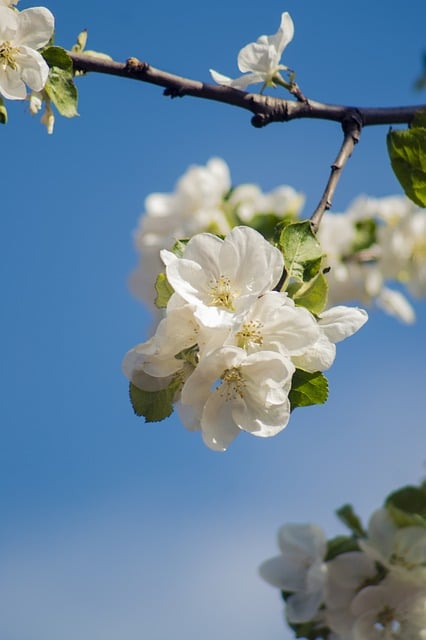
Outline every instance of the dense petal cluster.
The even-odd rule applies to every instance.
[[[43,7],[30,8],[20,12],[16,11],[11,6],[17,2],[3,0],[0,4],[0,95],[7,99],[16,100],[25,99],[27,94],[26,85],[34,91],[38,92],[42,90],[48,78],[49,68],[38,50],[47,44],[53,34],[54,26],[54,18],[50,11]]]
[[[213,80],[219,84],[242,90],[246,89],[248,85],[261,83],[265,86],[275,86],[276,82],[280,80],[280,71],[288,68],[280,62],[285,47],[293,40],[294,30],[293,20],[286,11],[281,17],[280,26],[276,34],[269,36],[263,35],[258,38],[256,42],[248,44],[241,49],[238,55],[238,68],[245,75],[232,79],[212,69],[210,70]]]
[[[245,224],[253,227],[253,220],[267,220],[272,211],[276,222],[287,217],[294,217],[298,215],[304,203],[304,196],[289,186],[283,186],[269,193],[262,192],[260,188],[253,184],[244,184],[232,189],[230,171],[223,159],[213,158],[204,166],[192,165],[179,180],[173,193],[152,193],[145,199],[145,213],[141,216],[138,228],[135,233],[135,243],[139,256],[139,264],[131,276],[130,285],[134,294],[153,309],[154,303],[154,290],[152,284],[163,265],[160,256],[160,250],[171,247],[176,240],[190,237],[201,232],[210,232],[225,235],[236,225]]]
[[[316,317],[305,308],[296,305],[287,293],[273,290],[283,275],[284,262],[282,253],[254,229],[244,226],[236,226],[223,239],[210,233],[200,233],[192,237],[181,252],[161,250],[167,283],[173,292],[167,304],[165,317],[161,321],[153,338],[131,350],[124,359],[123,370],[134,386],[147,391],[170,388],[179,390],[173,400],[180,402],[179,410],[183,423],[188,429],[201,431],[204,442],[212,449],[224,451],[242,430],[262,438],[275,435],[287,426],[291,408],[289,397],[294,373],[298,369],[308,372],[324,371],[332,365],[335,357],[335,343],[353,334],[365,323],[367,316],[363,310],[344,307],[336,307]]]
[[[359,301],[364,305],[376,304],[380,308],[406,323],[412,323],[416,317],[408,298],[400,291],[401,286],[406,287],[411,295],[418,298],[426,296],[426,219],[425,212],[403,196],[394,196],[379,199],[360,197],[351,204],[346,213],[337,214],[325,213],[317,236],[327,256],[328,263],[331,268],[328,279],[329,285],[329,305],[351,300]],[[399,288],[388,285],[392,282],[398,284]]]
[[[391,507],[377,510],[371,517],[367,532],[355,531],[351,537],[341,537],[327,541],[322,530],[316,525],[285,525],[278,532],[278,542],[281,554],[261,564],[260,574],[265,580],[282,591],[286,602],[286,619],[295,631],[302,622],[307,637],[320,637],[340,640],[426,640],[426,530],[424,516],[407,512],[393,519]],[[419,495],[426,507],[426,486],[417,491],[416,507],[421,510]],[[401,493],[407,495],[406,487]]]

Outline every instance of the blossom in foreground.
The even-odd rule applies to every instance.
[[[186,301],[196,306],[195,314],[204,325],[212,327],[232,322],[233,314],[245,311],[260,295],[273,288],[282,275],[284,264],[281,252],[264,239],[259,233],[248,227],[236,227],[222,240],[214,235],[206,233],[198,234],[189,241],[181,259],[168,251],[162,251],[161,256],[166,265],[166,273],[168,281],[176,292]]]
[[[238,68],[244,75],[236,79],[232,79],[210,68],[213,80],[219,84],[243,90],[249,85],[261,83],[265,86],[275,86],[276,82],[281,80],[279,71],[289,68],[279,63],[285,47],[293,40],[294,30],[294,24],[289,14],[286,12],[282,14],[280,26],[276,34],[269,36],[261,35],[256,42],[248,44],[240,50],[238,57]]]
[[[46,83],[49,72],[49,67],[37,49],[42,48],[51,38],[54,28],[54,18],[50,11],[43,7],[37,7],[18,12],[4,6],[0,6],[0,94],[5,98],[15,100],[25,99],[27,94],[25,85],[29,86],[33,91],[41,91]]]
[[[290,360],[275,352],[263,351],[248,355],[244,349],[232,346],[225,346],[214,351],[200,362],[183,387],[181,400],[183,404],[189,406],[194,415],[190,428],[196,427],[198,421],[204,442],[212,449],[224,451],[242,430],[261,437],[269,437],[277,434],[287,425],[290,415],[290,403],[288,397],[295,368]]]

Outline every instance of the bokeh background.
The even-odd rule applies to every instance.
[[[0,639],[7,640],[124,640],[209,639],[284,640],[291,637],[284,624],[279,593],[257,578],[257,565],[276,553],[276,530],[283,522],[318,522],[330,536],[342,531],[332,510],[350,500],[365,520],[393,488],[422,479],[425,471],[425,373],[426,303],[416,302],[417,323],[409,328],[375,310],[357,336],[340,345],[336,362],[329,374],[331,392],[327,405],[296,411],[288,427],[278,437],[264,440],[242,435],[224,455],[207,450],[198,434],[187,433],[174,416],[165,423],[147,425],[133,415],[121,369],[123,353],[148,337],[149,314],[128,290],[127,279],[137,260],[131,237],[150,191],[169,191],[188,166],[219,155],[229,163],[234,183],[257,182],[265,191],[286,183],[307,194],[306,215],[316,206],[342,138],[338,125],[316,121],[297,121],[254,130],[246,113],[224,105],[188,98],[172,100],[163,97],[160,88],[113,77],[92,75],[80,79],[80,117],[69,121],[59,117],[52,137],[22,103],[8,103],[10,123],[0,131],[1,145],[1,421]],[[372,106],[426,103],[426,96],[412,91],[425,43],[426,4],[421,0],[388,4],[361,0],[354,4],[330,0],[320,2],[232,0],[207,4],[192,0],[121,4],[106,0],[50,1],[48,5],[57,18],[57,43],[69,48],[82,28],[89,28],[88,48],[104,51],[121,61],[132,55],[165,70],[209,82],[209,66],[235,77],[237,51],[263,33],[275,33],[283,10],[291,12],[297,32],[284,57],[307,96],[320,101]],[[401,193],[386,156],[385,127],[366,129],[339,185],[332,210],[342,212],[359,193],[380,196]]]

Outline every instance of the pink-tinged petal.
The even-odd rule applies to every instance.
[[[13,41],[18,28],[17,13],[11,9],[4,6],[0,6],[0,42]]]
[[[22,100],[26,98],[26,88],[24,82],[21,80],[19,71],[13,69],[8,67],[4,70],[0,68],[0,94],[5,98],[12,100]]]
[[[36,51],[26,46],[21,46],[18,53],[15,58],[16,62],[20,69],[22,80],[34,91],[41,91],[45,85],[49,74],[49,67],[41,55]]]
[[[54,28],[54,17],[48,9],[43,7],[36,7],[24,10],[17,14],[18,18],[18,27],[14,41],[18,45],[25,45],[34,49],[39,49],[48,43],[53,34]]]

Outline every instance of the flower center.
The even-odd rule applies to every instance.
[[[263,343],[263,337],[261,331],[263,325],[260,321],[250,320],[249,322],[243,323],[240,330],[236,334],[238,342],[237,343],[240,348],[246,349],[251,346],[261,346]]]
[[[233,367],[224,371],[221,377],[222,382],[218,388],[221,395],[227,401],[238,398],[237,397],[244,398],[244,393],[245,383],[239,367]]]
[[[229,278],[225,276],[221,275],[216,281],[211,281],[210,286],[210,291],[209,295],[211,299],[210,304],[212,306],[221,306],[231,311],[234,311],[233,302],[234,295],[231,289],[231,282]]]
[[[4,41],[0,46],[0,64],[4,69],[9,66],[14,70],[18,69],[15,61],[15,57],[19,52],[18,48],[13,47],[9,41]]]
[[[376,630],[386,633],[385,637],[394,638],[399,637],[399,634],[401,626],[395,615],[395,610],[388,606],[385,606],[378,614],[374,626]],[[388,632],[390,634],[388,637]]]

